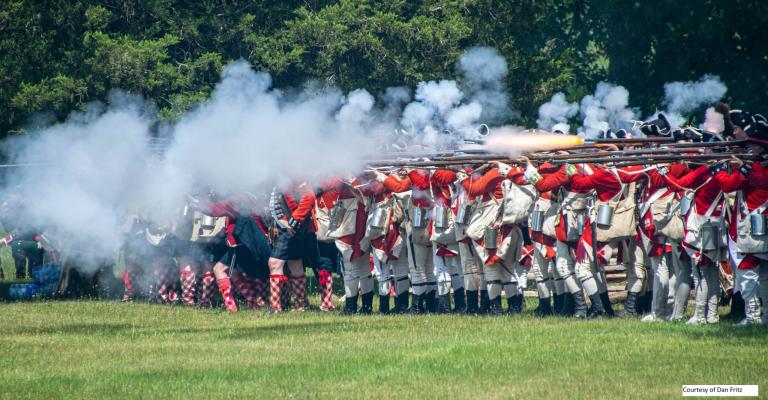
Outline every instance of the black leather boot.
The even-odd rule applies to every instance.
[[[599,294],[596,294],[589,297],[592,303],[592,306],[589,313],[588,318],[592,319],[601,318],[606,316],[606,311],[603,304],[602,300]]]
[[[426,311],[423,309],[424,295],[420,295],[412,294],[412,298],[410,312],[413,315],[417,315],[422,314]]]
[[[379,313],[380,315],[384,315],[389,314],[389,309],[390,311],[389,304],[389,295],[379,295]]]
[[[562,308],[562,316],[573,316],[575,312],[575,308],[574,299],[573,295],[569,293],[564,293]]]
[[[615,313],[612,307],[612,303],[611,302],[607,291],[599,294],[602,301],[608,317],[611,318],[615,317]]]
[[[465,292],[464,288],[454,289],[453,295],[454,303],[454,312],[459,313],[466,311]]]
[[[729,320],[738,322],[746,318],[745,308],[745,304],[744,300],[740,291],[733,294],[731,300],[731,307],[730,312],[723,317],[724,320]]]
[[[426,311],[430,312],[431,313],[436,313],[438,310],[436,293],[435,289],[427,292],[424,296],[424,302],[426,307]]]
[[[555,294],[553,297],[554,308],[553,311],[554,315],[562,315],[563,301],[564,298],[562,294]]]
[[[573,308],[574,310],[571,315],[576,318],[587,318],[587,308],[585,299],[582,292],[577,292],[577,293],[566,295],[570,297],[574,306]]]
[[[522,310],[522,306],[523,296],[521,295],[516,295],[507,298],[508,309],[507,312],[510,315],[516,315],[520,314]]]
[[[372,291],[361,295],[361,307],[359,311],[360,314],[370,315],[372,312],[372,305],[374,293]]]
[[[466,298],[467,300],[465,312],[468,314],[477,314],[479,310],[478,309],[478,291],[466,290]]]
[[[550,303],[550,298],[539,298],[539,305],[535,314],[536,316],[543,317],[552,315],[552,307]]]
[[[478,314],[483,314],[487,313],[490,307],[490,302],[487,290],[480,290],[480,303],[478,311]]]
[[[618,316],[622,318],[629,317],[636,317],[639,315],[637,311],[637,306],[638,298],[640,297],[638,293],[630,292],[627,294],[627,298],[625,302],[623,311],[619,312]]]
[[[395,307],[394,312],[400,314],[407,313],[409,310],[409,291],[405,291],[395,297]]]
[[[358,296],[356,295],[354,296],[346,297],[345,300],[345,307],[342,309],[341,314],[344,315],[352,315],[357,313],[357,304]]]
[[[501,296],[497,296],[496,298],[492,299],[489,300],[489,308],[487,314],[491,316],[501,316],[503,313],[501,303]]]
[[[444,294],[438,296],[438,301],[437,312],[441,314],[447,314],[451,313],[451,305],[450,294]]]

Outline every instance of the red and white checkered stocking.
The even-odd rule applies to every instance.
[[[158,297],[158,302],[161,304],[165,304],[168,302],[169,298],[169,294],[167,285],[163,283],[162,283],[158,285],[158,289],[157,293]]]
[[[122,299],[123,302],[127,302],[132,301],[133,297],[133,290],[132,281],[130,275],[127,271],[122,271],[124,272],[120,272],[119,277],[123,280],[124,284],[124,293]]]
[[[320,270],[318,274],[319,276],[319,284],[321,305],[320,308],[323,311],[330,311],[334,309],[333,298],[333,279],[331,274],[326,270]]]
[[[213,295],[214,291],[214,286],[215,278],[213,272],[205,272],[202,277],[201,282],[200,295],[198,301],[199,307],[204,308],[210,308]]]
[[[190,266],[185,266],[180,272],[180,277],[182,285],[182,302],[186,305],[191,306],[195,304],[196,280],[196,275]]]
[[[303,275],[289,277],[289,282],[293,296],[293,309],[296,311],[305,311],[307,302],[306,291],[306,276],[302,274]]]
[[[232,282],[234,285],[237,292],[241,294],[246,300],[250,308],[254,309],[258,308],[258,303],[256,295],[256,290],[254,286],[252,281],[240,273],[232,274]]]
[[[282,311],[282,304],[281,302],[282,292],[281,290],[283,285],[287,280],[284,275],[270,275],[270,304],[272,308],[276,312]]]
[[[255,278],[249,278],[255,291],[256,303],[256,308],[261,308],[266,306],[266,300],[269,294],[267,284],[263,280]]]
[[[225,308],[230,312],[237,312],[238,308],[235,300],[231,292],[231,281],[229,277],[217,279],[217,284],[220,292],[224,301]]]

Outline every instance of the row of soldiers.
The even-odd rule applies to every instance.
[[[126,246],[126,300],[143,261],[131,259],[133,254],[150,254],[156,266],[153,291],[161,302],[176,300],[173,264],[181,267],[182,302],[209,306],[215,284],[228,311],[238,310],[235,292],[243,296],[251,308],[267,307],[271,312],[308,307],[305,268],[312,268],[318,280],[321,310],[333,310],[333,272],[337,272],[344,280],[344,313],[372,313],[374,295],[378,295],[379,313],[464,312],[474,314],[517,314],[524,310],[528,271],[532,272],[539,298],[538,315],[570,315],[580,319],[609,316],[643,317],[643,321],[682,320],[692,290],[696,303],[688,324],[717,323],[723,264],[729,264],[734,272],[734,311],[742,313],[741,324],[765,322],[768,313],[759,310],[768,303],[768,237],[764,231],[768,210],[768,168],[759,162],[737,160],[703,164],[683,160],[677,162],[619,167],[613,164],[529,162],[514,164],[495,161],[479,166],[432,168],[369,169],[354,176],[314,183],[302,182],[271,192],[266,210],[253,206],[259,202],[249,193],[218,200],[207,194],[189,203],[190,229],[181,234],[150,226],[142,227]],[[649,136],[671,136],[687,141],[744,139],[746,151],[759,156],[768,150],[768,124],[761,116],[732,110],[727,131],[718,136],[691,129],[674,131],[660,119],[640,128]],[[615,260],[627,270],[627,296],[622,312],[613,312],[604,266]]]

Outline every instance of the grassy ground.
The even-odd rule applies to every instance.
[[[577,321],[559,318],[537,319],[528,315],[511,318],[439,316],[351,317],[313,312],[267,316],[260,312],[227,313],[139,303],[129,304],[102,301],[0,303],[0,398],[256,398],[512,398],[667,398],[680,396],[682,384],[761,384],[761,392],[768,390],[768,328],[735,328],[727,324],[691,327],[680,324],[648,324],[625,320]]]

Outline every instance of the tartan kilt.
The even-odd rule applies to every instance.
[[[305,232],[298,232],[294,235],[292,235],[286,230],[280,229],[280,233],[277,239],[274,243],[270,257],[282,260],[293,260],[302,259],[304,256],[304,250]]]

